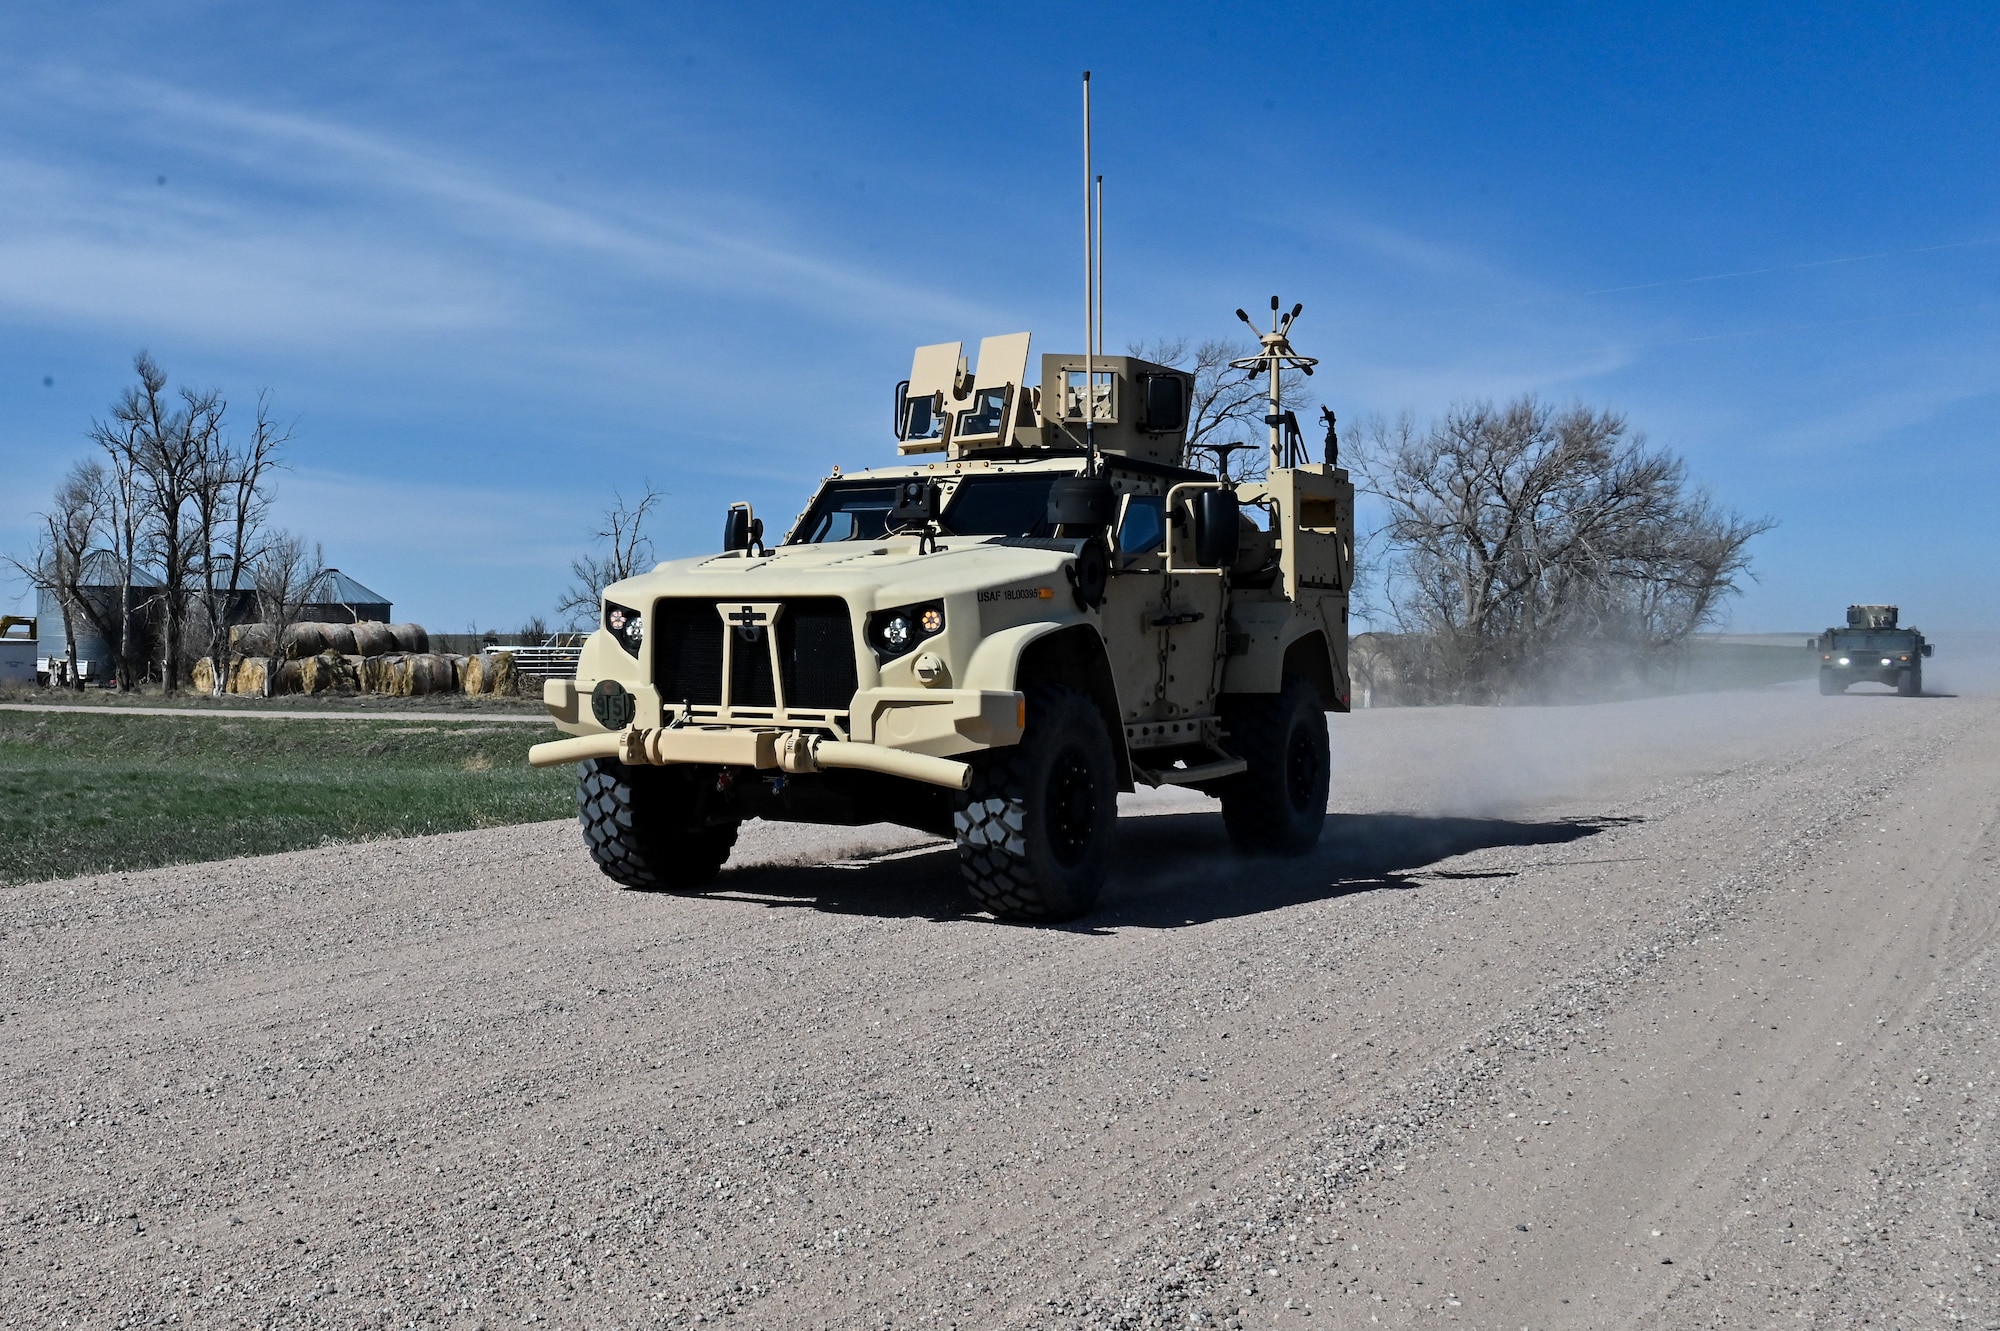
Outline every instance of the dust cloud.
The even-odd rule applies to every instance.
[[[1810,680],[1734,691],[1587,704],[1535,706],[1457,706],[1375,709],[1328,717],[1334,766],[1329,808],[1336,813],[1401,813],[1449,817],[1499,818],[1523,816],[1561,800],[1631,796],[1658,785],[1663,770],[1683,779],[1724,771],[1748,759],[1773,731],[1795,727],[1806,715],[1848,700],[1821,697]],[[1217,802],[1192,792],[1170,788],[1122,797],[1121,809],[1128,816],[1214,810]]]

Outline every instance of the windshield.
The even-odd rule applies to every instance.
[[[1050,491],[1056,476],[1048,473],[966,477],[958,482],[941,516],[940,526],[947,535],[1043,537],[1051,532],[1046,519]],[[889,514],[896,500],[897,482],[857,481],[832,482],[823,487],[792,536],[792,543],[819,543],[879,539],[886,534]]]
[[[941,517],[941,525],[948,533],[960,535],[1031,537],[1048,535],[1047,510],[1055,475],[1044,473],[969,477],[960,484]]]
[[[1831,648],[1871,651],[1908,651],[1913,645],[1913,634],[1909,631],[1871,631],[1837,630],[1832,633]]]
[[[897,487],[893,482],[828,483],[821,491],[796,530],[792,543],[816,543],[876,539],[885,534],[888,514],[895,502]]]

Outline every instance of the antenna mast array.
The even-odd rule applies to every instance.
[[[1302,304],[1295,304],[1291,311],[1280,316],[1280,299],[1274,295],[1271,299],[1273,325],[1269,332],[1259,329],[1242,308],[1236,311],[1237,316],[1257,334],[1261,345],[1260,354],[1231,361],[1230,366],[1252,376],[1261,369],[1268,373],[1268,411],[1264,420],[1270,430],[1270,469],[1299,465],[1305,460],[1303,443],[1295,413],[1283,409],[1281,374],[1285,369],[1298,369],[1310,377],[1318,360],[1295,353],[1289,342],[1289,328],[1302,311]]]
[[[1093,174],[1090,71],[1083,71],[1084,153],[1084,200],[1086,279],[1086,301],[1085,382],[1083,400],[1086,445],[1089,452],[1091,473],[1096,474],[1098,457],[1094,426],[1098,415],[1096,385],[1095,359],[1102,354],[1102,238],[1101,231],[1102,177]]]

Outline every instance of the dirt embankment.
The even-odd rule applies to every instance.
[[[752,827],[716,895],[688,900],[622,893],[592,872],[569,825],[549,824],[20,888],[0,895],[0,1053],[12,1138],[0,1160],[0,1325],[447,1325],[683,1326],[727,1317],[755,1327],[1532,1325],[1538,1327],[2000,1324],[2000,1158],[1994,1134],[2000,703],[1988,698],[1817,697],[1806,687],[1550,711],[1380,711],[1336,719],[1336,812],[1317,856],[1281,865],[1231,860],[1207,801],[1180,794],[1134,800],[1118,874],[1098,915],[1069,930],[1006,928],[967,912],[944,849],[911,834]]]

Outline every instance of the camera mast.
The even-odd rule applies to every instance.
[[[1272,326],[1269,331],[1260,330],[1242,308],[1235,313],[1258,336],[1261,349],[1257,355],[1230,361],[1230,366],[1252,376],[1261,370],[1268,374],[1268,410],[1264,419],[1270,431],[1270,470],[1299,465],[1305,461],[1305,450],[1295,413],[1283,408],[1281,375],[1284,370],[1297,369],[1310,377],[1318,360],[1298,354],[1289,343],[1289,331],[1294,321],[1302,312],[1303,304],[1295,304],[1290,312],[1280,315],[1281,304],[1278,296],[1271,297]]]

